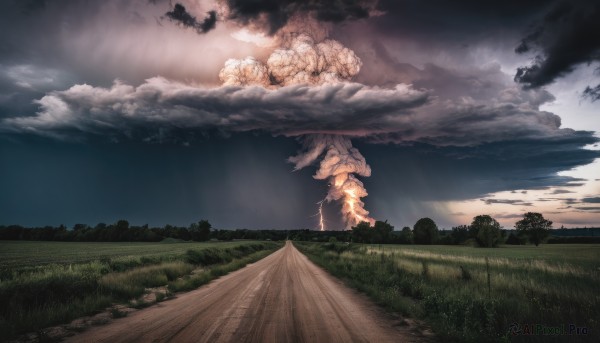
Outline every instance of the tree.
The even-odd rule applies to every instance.
[[[412,244],[413,242],[413,234],[411,229],[407,226],[405,226],[401,231],[399,237],[399,243],[402,244]]]
[[[496,247],[499,243],[501,239],[501,228],[499,223],[489,215],[479,215],[474,217],[472,222],[470,226],[470,231],[476,234],[475,238],[478,244],[483,247]]]
[[[119,220],[115,225],[117,230],[127,230],[129,227],[129,222],[126,220]]]
[[[207,220],[201,220],[197,223],[192,223],[190,226],[189,232],[190,232],[192,240],[197,241],[206,241],[209,239],[212,226]]]
[[[371,227],[369,223],[364,221],[359,223],[355,226],[351,228],[352,232],[352,236],[353,242],[362,243],[370,243],[371,239]]]
[[[527,237],[529,241],[537,246],[548,236],[552,227],[552,221],[547,220],[539,213],[529,212],[524,214],[524,218],[520,221],[516,222],[515,227],[517,230],[518,235]]]
[[[87,229],[89,226],[85,224],[75,224],[73,227],[73,231],[78,231]]]
[[[413,236],[415,244],[432,244],[436,241],[438,234],[438,227],[432,219],[428,218],[420,218],[415,224],[413,228]]]
[[[109,240],[112,242],[117,242],[123,240],[124,234],[128,229],[129,231],[129,222],[126,220],[122,219],[118,221],[117,222],[117,223],[112,226],[112,229],[109,235]]]
[[[390,243],[392,234],[394,227],[387,222],[387,221],[376,221],[372,229],[372,233],[373,235],[372,239],[372,243]]]
[[[512,232],[508,237],[505,243],[505,244],[512,245],[521,245],[522,243],[520,239],[515,235]]]
[[[452,232],[450,234],[453,244],[461,244],[465,242],[469,237],[469,227],[466,225],[459,225],[461,226],[454,227],[452,228]]]

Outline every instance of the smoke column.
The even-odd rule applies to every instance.
[[[305,136],[304,145],[305,151],[296,156],[290,157],[289,161],[295,164],[295,171],[313,163],[322,156],[319,168],[313,177],[320,180],[329,180],[329,190],[325,200],[329,202],[343,200],[342,213],[347,227],[351,227],[363,221],[373,224],[375,220],[369,217],[369,213],[360,199],[368,194],[363,184],[355,175],[367,177],[371,175],[371,169],[360,152],[352,146],[349,138],[339,135],[331,135],[318,134]],[[321,230],[325,229],[322,222]],[[322,219],[321,206],[320,213]]]
[[[245,86],[252,85],[272,88],[300,84],[316,85],[337,83],[350,81],[360,70],[362,63],[355,53],[335,40],[327,39],[317,42],[313,34],[293,31],[285,33],[280,37],[281,47],[274,50],[265,63],[252,57],[241,59],[229,59],[218,75],[224,86]],[[360,198],[367,196],[366,189],[356,175],[368,177],[371,171],[364,158],[357,149],[353,147],[349,138],[341,135],[313,134],[304,137],[304,152],[289,158],[290,162],[295,164],[295,170],[301,169],[315,162],[318,158],[322,157],[319,168],[313,178],[320,180],[329,180],[330,187],[324,202],[343,200],[342,213],[347,227],[351,227],[362,221],[374,223]],[[319,202],[320,229],[324,230],[322,207],[323,202]]]

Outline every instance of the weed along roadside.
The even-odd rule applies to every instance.
[[[55,264],[36,266],[25,262],[20,266],[16,263],[9,269],[3,269],[0,284],[0,341],[12,339],[27,332],[34,332],[38,339],[47,338],[44,328],[62,323],[67,330],[80,331],[82,326],[66,324],[72,320],[83,316],[96,314],[108,308],[109,319],[125,316],[133,308],[142,308],[169,298],[176,292],[192,290],[214,279],[265,257],[281,247],[282,243],[247,241],[227,243],[199,243],[189,244],[189,248],[175,255],[170,252],[156,254],[151,258],[132,255],[115,258],[103,257],[87,262]],[[116,250],[124,244],[113,243]],[[72,243],[71,247],[77,250],[77,243]],[[147,248],[151,250],[154,245],[149,244]],[[98,320],[92,320],[92,324],[98,324]],[[39,242],[40,246],[51,244]]]
[[[390,311],[414,318],[425,320],[442,341],[481,342],[594,342],[600,327],[600,297],[596,289],[600,281],[600,274],[590,266],[597,257],[597,253],[571,255],[564,252],[569,247],[544,246],[544,258],[539,258],[539,250],[520,247],[502,247],[491,251],[471,247],[407,246],[393,245],[381,246],[332,242],[328,243],[293,242],[295,246],[313,261],[351,286],[363,292]]]

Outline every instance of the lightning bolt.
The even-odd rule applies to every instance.
[[[325,197],[324,199],[320,201],[317,203],[319,206],[319,219],[320,231],[325,231],[325,228],[323,214],[322,208],[323,204],[326,199]]]

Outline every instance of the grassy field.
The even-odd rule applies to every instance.
[[[555,341],[574,342],[595,341],[600,335],[600,245],[574,245],[508,246],[492,249],[457,246],[365,245],[294,243],[317,263],[390,309],[408,316],[422,318],[432,325],[435,332],[445,341],[527,341],[542,342]],[[516,322],[521,330],[527,330],[525,323],[537,331],[547,327],[546,335],[536,333],[513,335],[508,330]],[[568,335],[571,324],[588,330],[588,335]],[[567,334],[551,334],[554,327],[565,328]]]
[[[159,243],[121,242],[46,242],[24,241],[0,241],[0,270],[21,270],[30,267],[37,267],[52,264],[75,264],[105,259],[118,260],[145,259],[159,259],[164,260],[177,259],[184,255],[190,249],[214,247],[219,248],[229,248],[240,245],[254,243],[237,241],[233,242],[208,242]]]
[[[102,310],[114,303],[131,303],[141,307],[146,306],[140,299],[150,288],[167,287],[167,293],[193,289],[219,276],[262,258],[281,247],[281,243],[248,241],[197,243],[103,243],[47,242],[0,241],[0,341],[24,332],[35,331],[54,324],[65,323],[75,318]],[[161,301],[166,295],[156,293],[156,298]]]

